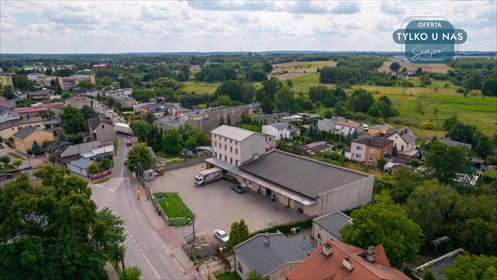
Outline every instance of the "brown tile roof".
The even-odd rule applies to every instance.
[[[409,278],[397,269],[391,267],[382,244],[375,247],[375,262],[369,262],[365,257],[368,251],[339,241],[328,240],[326,244],[330,244],[332,248],[332,252],[330,256],[326,256],[323,252],[324,243],[313,253],[287,275],[287,280],[318,279],[331,279],[335,280],[350,279],[367,279],[373,280],[377,279],[388,280],[408,280]],[[344,267],[343,262],[344,258],[348,258],[353,263],[353,269],[351,270]]]
[[[13,111],[20,114],[25,113],[32,113],[37,112],[46,111],[49,109],[46,107],[29,107],[25,108],[15,108]]]
[[[338,125],[354,128],[357,128],[362,125],[354,121],[348,120],[344,119],[346,120],[340,120],[335,123]]]

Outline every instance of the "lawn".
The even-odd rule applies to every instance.
[[[186,87],[184,89],[185,91],[190,92],[194,92],[198,94],[206,93],[210,94],[215,92],[220,83],[198,82],[200,81],[188,81],[183,83]]]
[[[10,156],[15,158],[24,160],[25,158],[13,152],[9,152],[8,155],[10,155]]]
[[[177,193],[168,193],[161,192],[157,193],[153,193],[156,198],[161,195],[166,195],[165,199],[158,200],[161,207],[165,212],[169,218],[173,218],[184,217],[191,219],[193,215],[190,209],[189,209],[178,195]]]
[[[236,272],[228,272],[218,275],[215,276],[217,280],[241,280],[241,279]]]
[[[492,177],[497,178],[497,170],[488,170],[483,173],[487,176],[488,176]]]

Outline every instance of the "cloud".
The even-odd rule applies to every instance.
[[[270,10],[274,8],[274,3],[267,1],[205,1],[191,0],[187,0],[189,6],[195,9],[205,10],[212,11],[253,11]]]
[[[399,2],[393,2],[389,1],[383,2],[383,1],[379,3],[380,10],[384,13],[394,15],[400,15],[404,14],[405,10],[405,9],[401,3]]]
[[[319,14],[328,13],[329,9],[328,7],[324,6],[320,3],[319,4],[315,2],[311,1],[297,1],[292,4],[287,6],[286,11],[291,13],[298,14]]]
[[[361,9],[360,8],[359,4],[352,2],[341,1],[329,10],[335,14],[354,14],[360,12]]]

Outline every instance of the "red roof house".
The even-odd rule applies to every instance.
[[[338,241],[333,240],[329,240],[323,244],[313,253],[286,275],[288,280],[316,279],[329,280],[355,279],[382,280],[409,280],[410,278],[397,269],[391,267],[385,251],[382,245],[372,246],[367,250]]]

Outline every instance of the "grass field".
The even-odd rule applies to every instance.
[[[178,195],[177,193],[168,193],[161,192],[157,193],[153,193],[156,198],[160,195],[166,195],[166,198],[159,200],[159,203],[161,207],[165,212],[169,218],[173,218],[184,217],[191,219],[193,215],[190,209],[189,209]]]
[[[218,275],[215,276],[217,280],[241,280],[241,279],[236,272],[228,272]]]
[[[183,83],[187,86],[183,89],[188,92],[194,92],[198,94],[207,93],[211,94],[215,92],[217,88],[221,83],[212,83],[206,82],[192,81],[188,81]]]
[[[10,156],[15,158],[24,160],[25,158],[13,152],[11,152],[7,154],[10,155]]]

